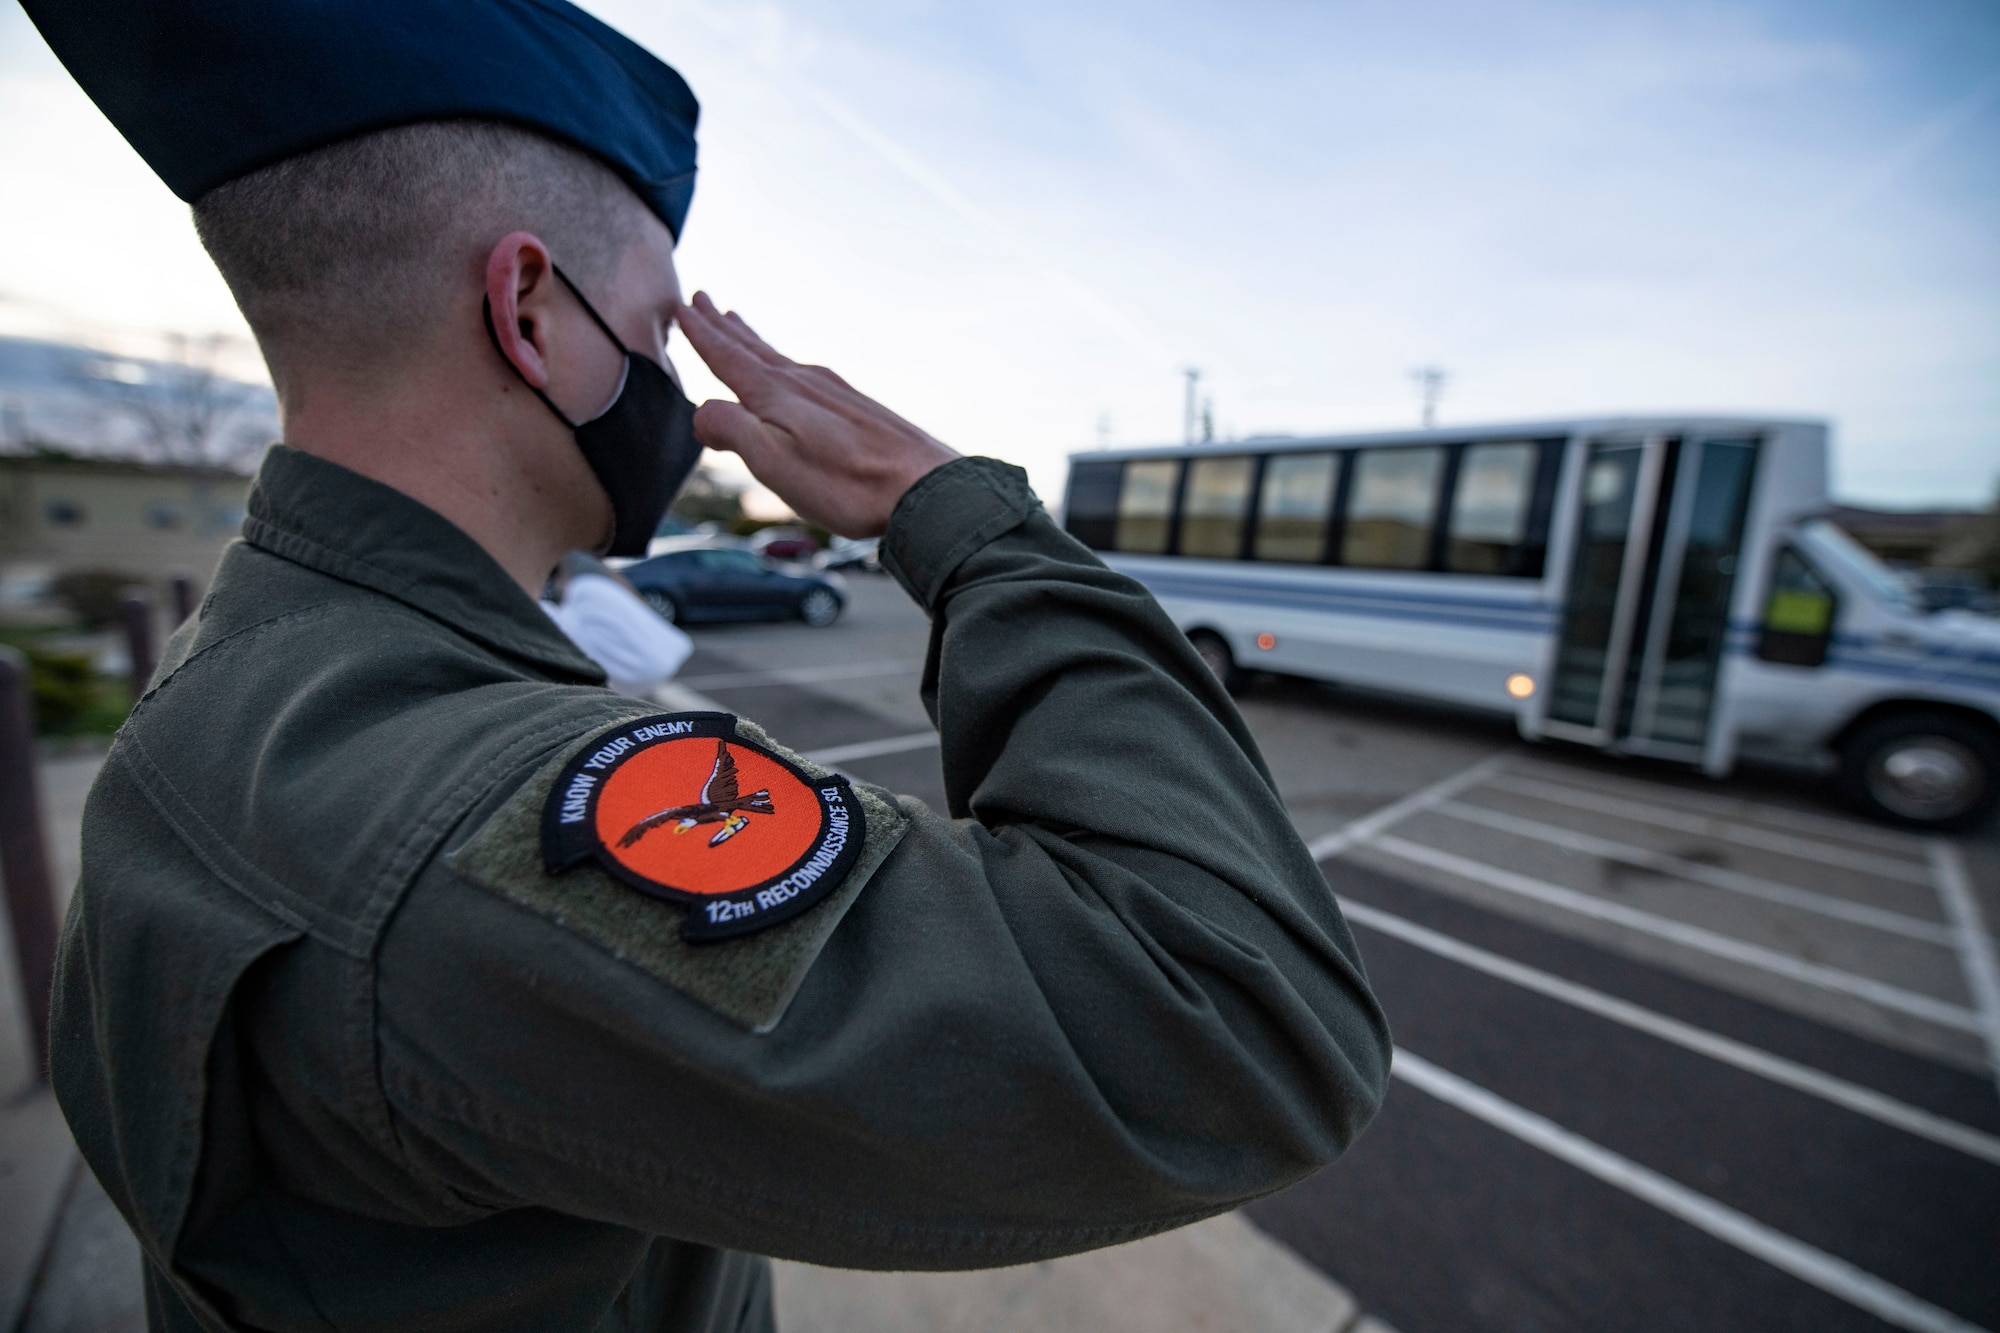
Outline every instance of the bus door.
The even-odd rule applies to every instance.
[[[1754,438],[1665,435],[1644,438],[1608,437],[1589,440],[1573,525],[1570,565],[1552,676],[1540,729],[1545,735],[1659,757],[1700,762],[1707,747],[1730,604],[1759,443]]]

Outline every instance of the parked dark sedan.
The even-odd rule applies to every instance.
[[[769,563],[747,550],[731,547],[705,546],[666,552],[624,567],[621,572],[647,604],[670,623],[799,618],[815,628],[831,624],[845,608],[845,588],[838,576]]]

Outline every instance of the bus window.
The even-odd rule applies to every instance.
[[[1119,496],[1124,467],[1123,462],[1079,462],[1073,465],[1065,507],[1065,524],[1069,533],[1092,550],[1111,550],[1115,537]]]
[[[1126,463],[1117,506],[1114,548],[1119,552],[1162,554],[1168,550],[1169,527],[1180,470],[1179,460],[1146,460]]]
[[[1182,511],[1179,553],[1184,556],[1236,559],[1241,555],[1243,531],[1251,482],[1253,460],[1248,457],[1206,457],[1192,461]]]
[[[1531,443],[1478,444],[1465,448],[1457,475],[1448,529],[1447,568],[1455,572],[1479,574],[1509,574],[1518,572],[1529,521],[1539,449]]]
[[[1837,604],[1831,585],[1795,550],[1787,546],[1779,552],[1774,568],[1757,650],[1758,658],[1773,663],[1811,667],[1822,666],[1827,656]]]
[[[1443,470],[1444,449],[1429,446],[1361,450],[1354,459],[1355,472],[1342,543],[1342,564],[1369,568],[1420,569],[1427,565],[1439,481]]]
[[[1336,455],[1329,453],[1299,453],[1273,455],[1266,460],[1253,553],[1258,560],[1318,563],[1326,550],[1326,535],[1336,476]]]

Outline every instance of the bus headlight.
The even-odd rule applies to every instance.
[[[1516,673],[1509,676],[1505,683],[1506,693],[1518,700],[1525,700],[1533,696],[1536,686],[1534,679],[1525,673]]]

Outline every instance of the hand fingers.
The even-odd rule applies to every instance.
[[[772,349],[736,313],[721,314],[706,292],[697,292],[684,310],[682,324],[690,343],[738,398],[742,408],[794,448],[810,442],[815,452],[855,443],[853,430],[886,427],[915,435],[924,434],[854,388],[829,367],[800,365]],[[742,433],[745,425],[732,414],[726,423],[718,421],[715,429],[728,431],[728,444],[704,442],[744,454],[761,447],[769,455],[783,446],[771,438],[753,439]]]
[[[773,364],[789,366],[798,364],[780,353],[767,342],[736,311],[730,311],[720,317],[743,341],[745,345]]]
[[[712,398],[694,410],[694,437],[707,447],[738,454],[754,473],[781,449],[787,433],[782,426],[770,426],[749,408],[726,398]]]
[[[708,320],[717,335],[731,340],[742,350],[775,370],[791,368],[795,363],[774,349],[752,330],[742,318],[733,312],[725,313],[719,310],[705,292],[696,292],[693,303],[698,315]]]
[[[745,406],[767,419],[793,416],[796,408],[806,403],[849,416],[865,401],[834,373],[822,367],[802,366],[767,346],[739,316],[720,314],[707,294],[698,292],[682,313],[681,325],[688,341]]]
[[[693,423],[697,439],[707,448],[738,453],[746,458],[767,451],[771,444],[765,424],[752,412],[739,404],[716,398],[703,403],[697,408]]]
[[[689,343],[716,374],[725,376],[731,369],[739,373],[752,372],[761,365],[739,342],[724,329],[714,315],[702,310],[698,301],[685,305],[678,314],[677,323]]]
[[[769,396],[776,388],[775,371],[721,327],[720,321],[685,309],[680,324],[689,344],[708,366],[741,400],[753,404]]]

